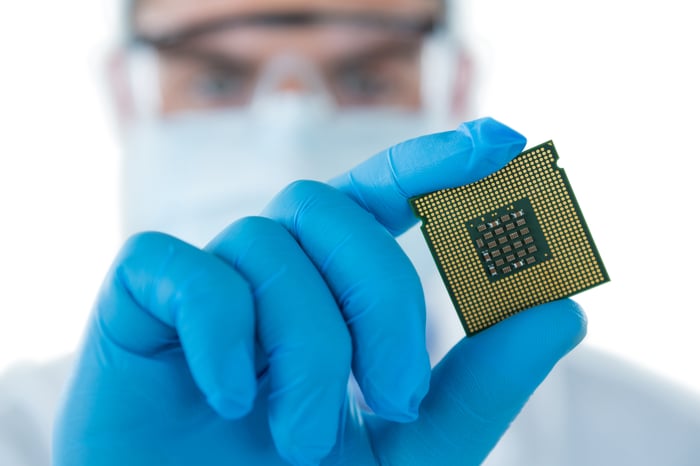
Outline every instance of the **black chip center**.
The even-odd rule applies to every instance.
[[[543,262],[552,256],[530,202],[526,197],[509,205],[467,222],[467,228],[490,281],[495,281]]]

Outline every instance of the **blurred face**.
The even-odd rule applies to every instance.
[[[334,0],[142,0],[136,4],[133,27],[135,35],[155,50],[158,64],[159,110],[165,116],[183,112],[246,106],[261,92],[282,91],[301,92],[323,90],[333,97],[338,107],[392,107],[416,110],[421,107],[421,52],[428,25],[439,17],[441,4],[438,0],[357,0],[346,2]]]
[[[201,246],[237,217],[257,214],[275,193],[297,178],[325,180],[344,171],[382,149],[403,140],[452,127],[448,107],[452,99],[455,54],[446,34],[431,34],[442,18],[442,0],[137,0],[132,19],[132,42],[114,63],[113,84],[120,117],[125,156],[122,170],[123,188],[124,234],[151,229],[165,231]]]

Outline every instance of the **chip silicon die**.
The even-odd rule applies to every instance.
[[[558,155],[553,143],[549,141],[520,154],[501,170],[482,180],[462,187],[442,190],[412,198],[410,202],[415,214],[422,219],[422,230],[467,334],[471,335],[483,330],[518,312],[533,306],[569,296],[608,281],[609,278],[564,171],[557,166]]]

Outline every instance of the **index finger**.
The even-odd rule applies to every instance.
[[[465,185],[485,177],[500,169],[521,152],[526,143],[525,137],[490,117],[461,124],[456,130],[421,137],[404,142],[381,152],[342,175],[331,180],[330,184],[343,192],[372,214],[394,235],[401,234],[416,222],[407,200],[411,197],[443,189]]]

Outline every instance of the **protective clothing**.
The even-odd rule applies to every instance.
[[[412,220],[405,197],[478,179],[499,168],[522,148],[523,139],[487,120],[446,133],[398,145],[328,185],[306,181],[288,187],[266,208],[264,216],[235,222],[202,251],[167,235],[153,233],[136,236],[126,244],[101,292],[57,429],[56,464],[217,464],[224,463],[279,464],[285,459],[295,463],[396,464],[475,464],[483,460],[543,377],[581,339],[586,323],[574,303],[563,301],[526,311],[475,337],[460,342],[431,373],[423,333],[423,298],[414,268],[389,234],[403,233]],[[254,193],[242,202],[250,206],[290,180],[317,168],[321,180],[338,160],[349,160],[333,146],[312,150],[288,137],[267,139],[259,129],[273,126],[264,116],[268,107],[287,119],[273,135],[315,132],[338,144],[324,100],[309,101],[276,100],[270,106],[253,104],[263,124],[227,109],[207,120],[182,112],[197,100],[182,102],[164,119],[135,129],[126,175],[129,191],[135,194],[125,209],[136,218],[129,229],[158,227],[185,237],[184,228],[174,225],[175,213],[203,230],[186,238],[200,244],[231,219],[247,213],[235,205],[217,204],[217,199],[240,199],[240,190]],[[524,414],[488,462],[503,465],[514,458],[525,464],[605,464],[598,455],[604,449],[615,463],[679,463],[691,457],[686,432],[695,432],[698,424],[694,409],[681,410],[632,384],[636,394],[609,373],[579,370],[583,366],[560,366],[557,392],[573,398],[548,395],[537,416]],[[30,438],[35,415],[10,402],[0,412],[5,425],[23,429],[2,438]],[[352,369],[373,415],[359,411],[345,384]],[[361,158],[370,150],[358,144],[373,139],[335,122]],[[326,69],[320,71],[336,106],[345,102]],[[596,424],[588,416],[604,419],[594,404],[603,400],[607,413],[624,413]],[[301,119],[293,108],[317,108],[320,118]],[[32,451],[28,444],[14,441],[15,450],[0,449],[0,455]],[[620,418],[645,427],[643,435],[628,426],[615,433]],[[159,184],[165,177],[179,188],[175,196]],[[156,112],[162,111],[161,92],[152,94]],[[38,447],[26,463],[46,460]],[[230,91],[230,80],[219,87],[203,86],[204,90]],[[232,140],[239,153],[220,152]],[[260,165],[250,172],[241,171],[252,159]],[[608,429],[602,439],[592,434],[601,425]],[[398,124],[412,133],[430,131]],[[387,133],[387,142],[404,137]],[[19,390],[7,390],[6,400]],[[205,184],[205,193],[192,187]]]
[[[475,181],[502,167],[524,147],[525,138],[488,118],[462,125],[458,130],[412,140],[386,150],[328,184],[306,181],[290,185],[267,206],[263,217],[246,218],[233,224],[202,250],[160,232],[137,235],[127,242],[103,285],[56,431],[54,464],[227,464],[233,459],[246,464],[319,464],[322,458],[331,463],[476,464],[483,460],[553,365],[580,341],[585,332],[585,317],[571,300],[551,303],[518,315],[489,331],[459,343],[431,373],[424,336],[424,303],[420,282],[412,265],[390,234],[403,233],[415,220],[406,201],[408,196]],[[358,411],[346,388],[351,367],[373,415]]]
[[[486,121],[395,147],[328,185],[309,182],[295,183],[268,206],[264,217],[237,221],[202,251],[161,233],[139,235],[126,244],[102,291],[57,431],[56,464],[280,464],[284,458],[299,464],[315,463],[331,449],[325,464],[475,464],[483,459],[549,369],[580,339],[586,324],[576,306],[567,300],[524,312],[477,337],[460,342],[434,370],[428,383],[420,290],[415,272],[386,231],[398,234],[410,224],[404,197],[426,190],[464,183],[495,171],[521,148],[520,138]],[[250,114],[224,109],[210,119],[186,112],[133,129],[131,155],[142,155],[125,163],[127,190],[138,194],[127,203],[127,230],[161,228],[201,245],[232,218],[257,212],[258,202],[301,173],[321,180],[351,160],[334,146],[325,149],[320,134],[336,144],[344,134],[359,158],[379,149],[378,128],[386,132],[385,117],[376,123],[374,133],[354,132],[358,120],[331,120],[326,101],[280,96]],[[578,350],[555,369],[487,460],[486,465],[696,464],[700,409],[690,397],[631,373],[603,356]],[[48,461],[47,434],[55,396],[66,375],[64,366],[15,371],[0,382],[0,464],[10,466],[46,465]],[[343,383],[352,368],[374,414],[362,413]],[[310,130],[319,145],[315,150],[293,138]],[[294,118],[299,107],[316,108],[319,119]],[[428,126],[397,124],[409,134],[429,132]],[[275,108],[282,123],[266,122],[267,108]],[[164,177],[179,184],[180,192],[162,189]],[[238,198],[243,191],[253,193],[239,205],[218,202]],[[266,125],[287,138],[264,138]],[[405,137],[392,131],[386,133],[386,144]],[[219,151],[235,140],[236,154]],[[159,106],[159,95],[152,94],[150,111]],[[241,170],[253,160],[259,165],[249,173]],[[196,163],[185,158],[201,154]],[[256,128],[251,115],[263,122]]]

